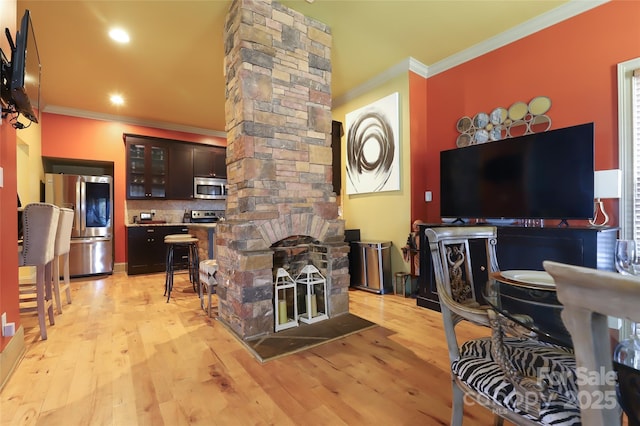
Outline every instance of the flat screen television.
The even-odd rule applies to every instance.
[[[21,23],[20,28],[16,35],[15,51],[13,53],[11,63],[11,71],[10,86],[11,96],[17,112],[22,114],[32,122],[38,122],[38,118],[37,109],[39,108],[41,67],[35,36],[29,10],[25,10]]]
[[[2,117],[10,113],[16,113],[13,126],[17,128],[25,128],[22,123],[17,122],[17,115],[22,114],[31,121],[37,123],[39,114],[41,67],[35,36],[29,10],[26,10],[21,21],[20,29],[17,31],[15,43],[8,28],[4,30],[10,47],[10,60],[1,49],[0,54],[2,65],[2,75],[0,81],[0,91],[2,103]]]
[[[594,207],[594,123],[587,123],[570,127],[443,151],[440,156],[441,217],[445,218],[520,219],[588,219],[593,217]]]

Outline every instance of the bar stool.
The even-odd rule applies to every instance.
[[[173,278],[175,266],[174,263],[174,248],[180,246],[188,248],[188,262],[189,278],[195,293],[199,295],[199,280],[198,275],[199,271],[198,244],[198,239],[189,234],[172,234],[165,236],[164,241],[167,247],[166,264],[165,293],[167,297],[167,302],[169,302],[173,285]]]
[[[56,303],[56,307],[59,314],[62,313],[61,291],[66,291],[66,296],[67,304],[71,304],[71,295],[69,269],[69,261],[70,243],[74,217],[74,210],[67,208],[60,208],[60,212],[55,241],[53,267],[53,292]],[[63,278],[62,285],[60,278],[60,261],[63,262],[62,272]]]
[[[35,299],[31,298],[22,298],[21,301],[36,301],[36,307],[42,340],[47,340],[45,317],[45,311],[48,315],[50,326],[55,324],[51,286],[52,275],[51,271],[54,252],[55,239],[60,211],[59,207],[46,203],[30,203],[24,208],[23,217],[23,244],[19,248],[18,259],[19,267],[30,266],[36,267]],[[33,294],[33,290],[26,290],[20,289],[21,294],[29,293]],[[33,311],[33,308],[20,308],[21,312]]]
[[[210,318],[212,314],[212,295],[216,293],[217,282],[216,278],[216,274],[218,270],[218,265],[216,260],[212,259],[207,259],[199,263],[199,278],[200,288],[199,295],[201,302],[201,307]],[[204,304],[206,299],[206,305]]]

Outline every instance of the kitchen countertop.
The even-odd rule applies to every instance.
[[[124,226],[129,227],[137,227],[160,226],[182,226],[193,227],[212,228],[216,228],[217,223],[192,223],[174,222],[176,223],[170,222],[165,223],[128,223]]]

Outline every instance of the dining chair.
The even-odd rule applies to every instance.
[[[504,419],[519,425],[538,425],[542,424],[575,425],[580,423],[580,414],[576,397],[576,384],[571,378],[575,375],[575,359],[570,349],[528,338],[505,335],[509,324],[485,303],[483,293],[492,273],[499,270],[496,258],[497,228],[490,226],[428,228],[424,231],[428,239],[449,354],[452,379],[452,408],[451,425],[458,426],[462,424],[465,403],[470,399],[494,412],[494,425],[501,425]],[[487,328],[487,336],[467,341],[459,341],[455,327],[463,321]]]
[[[54,247],[59,215],[59,208],[53,204],[43,203],[30,203],[25,206],[23,213],[23,243],[19,248],[19,267],[32,266],[36,268],[35,299],[21,299],[21,301],[31,301],[35,300],[41,335],[42,340],[47,340],[45,315],[48,314],[50,326],[55,324],[51,286],[52,274],[51,270],[54,257]],[[21,307],[21,312],[33,311],[33,307]],[[20,293],[25,292],[21,288]]]
[[[558,299],[563,305],[561,317],[572,338],[577,365],[581,370],[585,379],[578,382],[580,394],[583,400],[592,402],[582,406],[581,412],[583,425],[587,426],[606,425],[621,425],[621,409],[616,397],[613,363],[607,316],[627,319],[636,322],[640,322],[640,281],[637,277],[606,271],[548,261],[543,261],[544,269],[554,278]]]
[[[69,268],[69,259],[71,236],[74,217],[74,210],[67,208],[60,208],[60,213],[58,221],[55,240],[53,266],[52,270],[53,278],[53,292],[56,303],[57,312],[61,315],[62,311],[61,291],[65,291],[67,304],[71,304],[71,294]],[[62,270],[63,281],[60,280],[61,273],[60,268],[60,260],[63,263]]]

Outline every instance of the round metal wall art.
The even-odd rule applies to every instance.
[[[532,99],[528,103],[520,101],[514,102],[509,108],[499,107],[494,108],[490,113],[480,112],[474,115],[473,119],[468,116],[461,117],[456,124],[456,128],[459,134],[456,140],[456,146],[461,147],[530,134],[543,132],[551,129],[551,120],[547,113],[551,107],[551,99],[546,96],[539,96]]]

